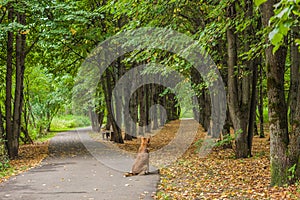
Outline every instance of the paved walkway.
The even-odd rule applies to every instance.
[[[101,143],[93,141],[88,134],[89,129],[78,129],[80,130],[61,133],[51,139],[49,149],[50,156],[44,160],[40,166],[12,178],[0,185],[0,200],[16,200],[18,199],[31,200],[41,199],[46,200],[117,200],[122,199],[126,200],[145,199],[152,199],[153,192],[155,193],[157,184],[159,180],[159,174],[154,174],[143,176],[123,177],[124,171],[129,171],[133,162],[133,158],[126,154],[118,152]]]

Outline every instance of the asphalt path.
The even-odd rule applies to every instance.
[[[157,173],[153,173],[149,175],[126,177],[123,176],[124,172],[129,171],[133,162],[133,157],[128,154],[120,152],[102,143],[97,142],[90,138],[88,133],[90,129],[85,128],[58,134],[50,140],[49,149],[49,156],[37,167],[16,176],[12,177],[7,181],[0,184],[0,200],[16,200],[18,199],[31,200],[118,200],[153,199],[153,194],[155,194],[159,178]],[[155,168],[150,169],[155,172]]]

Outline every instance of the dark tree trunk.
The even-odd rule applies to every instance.
[[[163,95],[163,96],[159,98],[159,100],[161,107],[159,107],[160,109],[159,108],[160,122],[160,126],[164,126],[167,121],[167,116],[168,118],[166,108],[166,95]],[[164,87],[162,86],[159,87],[160,94],[162,94],[164,90]],[[165,108],[165,110],[162,109]]]
[[[264,115],[263,110],[264,106],[264,102],[263,98],[264,100],[263,83],[263,76],[264,76],[263,72],[263,68],[264,67],[260,66],[259,77],[260,77],[259,94],[259,102],[258,106],[259,118],[259,122],[260,130],[259,134],[260,138],[264,138],[265,137],[264,130]]]
[[[110,113],[107,113],[107,118],[106,116],[107,122],[106,120],[105,130],[110,130],[111,128],[111,120],[110,122],[111,117],[110,116],[109,117]]]
[[[113,129],[113,132],[111,140],[118,143],[124,143],[121,133],[121,130],[116,123],[113,118],[112,112],[113,112],[111,105],[112,97],[112,95],[111,76],[112,78],[111,73],[108,68],[106,72],[106,79],[104,84],[103,85],[103,90],[105,94],[106,108],[107,108],[108,116],[107,114],[108,119],[110,122]]]
[[[15,138],[17,145],[19,145],[18,138],[19,140],[21,129],[21,122],[23,103],[23,97],[24,81],[25,63],[25,59],[26,35],[21,33],[21,31],[18,32],[16,36],[16,83],[14,101],[13,123],[13,134]],[[23,24],[21,25],[26,25],[26,21],[25,14],[23,13],[17,13],[17,17],[18,23]]]
[[[252,156],[252,151],[251,153],[252,147],[252,143],[254,132],[254,126],[256,119],[256,113],[257,101],[256,96],[257,90],[256,88],[257,84],[258,72],[256,62],[253,67],[252,80],[252,87],[251,98],[249,114],[249,121],[247,141],[248,147],[248,156]]]
[[[123,118],[122,120],[123,113],[122,109],[123,99],[122,91],[119,92],[114,92],[114,98],[115,102],[113,102],[114,108],[113,113],[115,114],[115,118],[116,120],[113,126],[116,125],[117,135],[119,135],[115,137],[119,137],[115,140],[120,141],[120,137],[121,137],[123,142],[122,134],[122,130]],[[124,66],[121,62],[121,58],[118,58],[116,64],[116,66],[112,69],[114,69],[115,83],[120,79],[123,74],[124,68],[123,70]],[[113,87],[110,88],[113,89]],[[116,123],[117,121],[118,123],[118,124]],[[115,134],[115,129],[114,132]]]
[[[150,110],[150,104],[151,100],[150,99],[152,95],[151,92],[151,87],[150,89],[151,84],[150,86],[149,84],[145,86],[145,117],[146,125],[147,125],[145,130],[147,133],[151,132],[151,124],[149,108]]]
[[[294,120],[294,116],[296,109],[297,103],[297,90],[298,92],[300,73],[299,75],[300,59],[300,53],[298,49],[298,46],[293,42],[291,42],[291,48],[290,46],[291,54],[290,52],[291,57],[291,61],[290,78],[290,85],[288,101],[289,106],[290,110],[290,120],[291,122]],[[297,26],[293,32],[292,31],[291,37],[292,39],[290,40],[293,40],[293,38],[299,38],[300,34],[299,35],[300,28],[298,27]]]
[[[5,143],[5,132],[4,128],[3,119],[2,110],[0,106],[0,162],[2,161],[1,159],[7,156],[7,153]]]
[[[99,131],[100,131],[103,124],[104,116],[104,111],[100,111],[98,114],[98,119],[99,127]]]
[[[248,103],[249,97],[247,97],[248,91],[247,83],[242,83],[238,81],[236,76],[237,58],[237,37],[235,33],[235,28],[229,27],[227,30],[228,54],[228,106],[236,137],[236,158],[244,158],[248,157],[249,152],[247,139],[248,107]],[[235,17],[236,13],[235,9],[235,5],[234,3],[228,7],[228,16],[232,19]],[[238,86],[243,89],[242,93],[239,89]]]
[[[138,94],[136,90],[132,95],[131,97],[130,104],[130,115],[132,119],[135,124],[131,128],[130,135],[134,137],[138,136],[137,135],[137,131],[138,115]]]
[[[288,92],[293,96],[295,96],[294,91],[296,94],[296,99],[291,101],[291,108],[293,107],[292,104],[295,104],[296,109],[294,111],[290,110],[291,115],[290,119],[290,123],[292,128],[290,132],[290,142],[289,146],[290,158],[289,156],[290,162],[290,166],[295,166],[295,170],[294,174],[290,174],[290,178],[291,177],[288,182],[293,183],[300,179],[300,122],[300,103],[299,105],[300,99],[300,89],[299,85],[300,75],[299,71],[300,67],[300,53],[298,49],[297,50],[298,46],[293,42],[292,41],[291,52],[291,57],[292,69],[291,73],[294,73],[290,76],[294,76],[294,81],[295,81],[297,86],[297,90]],[[299,38],[300,34],[300,27],[299,26],[295,27],[294,27],[293,31],[292,40],[294,41],[295,38]]]
[[[270,153],[271,175],[271,186],[277,185],[281,186],[297,180],[299,178],[300,148],[299,137],[300,139],[300,107],[299,103],[297,105],[294,114],[294,119],[292,122],[290,135],[288,129],[287,104],[285,100],[284,81],[285,66],[287,53],[286,40],[284,40],[284,45],[279,48],[274,54],[273,51],[273,46],[269,45],[265,50],[267,70],[267,83],[268,105],[269,112],[270,134]],[[273,14],[273,8],[277,1],[273,0],[270,0],[262,5],[262,20],[265,27],[269,26],[269,21]],[[293,178],[291,178],[292,173],[288,170],[295,166],[295,173]],[[297,90],[297,101],[299,102],[300,98],[299,89]]]
[[[159,128],[158,117],[158,108],[157,106],[158,102],[159,94],[157,94],[157,91],[158,85],[153,84],[151,90],[152,95],[151,100],[151,105],[153,106],[151,112],[152,119],[153,123],[153,127],[152,125],[153,130],[155,130]]]
[[[145,86],[141,86],[138,91],[138,95],[139,111],[139,126],[140,126],[138,131],[139,133],[139,135],[144,135],[145,131],[146,120],[145,101]]]
[[[25,144],[33,144],[33,141],[30,136],[28,130],[29,117],[28,110],[25,102],[24,104],[23,114],[24,122],[24,126],[21,126],[21,133],[22,131],[24,135],[23,139],[22,137],[20,137]]]
[[[12,96],[12,77],[13,69],[12,65],[13,51],[13,32],[8,32],[7,41],[7,53],[6,80],[6,92],[5,109],[6,133],[7,147],[9,158],[13,159],[18,156],[18,145],[16,139],[13,134],[12,115],[12,108],[11,104]],[[9,4],[8,6],[8,22],[13,22],[14,14],[14,9]]]
[[[100,126],[99,122],[98,115],[91,106],[89,109],[89,116],[91,121],[92,129],[94,132],[99,132],[101,127]]]
[[[167,95],[167,108],[168,118],[171,122],[171,120],[175,120],[179,118],[179,110],[177,106],[176,105],[176,101],[177,103],[175,95],[172,93],[171,93]]]
[[[193,109],[194,117],[196,120],[197,118],[199,122],[205,130],[206,131],[207,131],[210,125],[211,109],[210,96],[206,88],[199,88],[200,85],[203,84],[203,80],[202,78],[196,69],[192,68],[191,71],[191,80],[194,86],[195,93],[197,94],[198,108]]]
[[[25,137],[20,137],[24,144],[33,144],[34,143],[30,136],[28,132],[28,130],[23,127],[21,127],[21,131],[23,132],[24,136]]]
[[[125,131],[124,140],[132,140],[132,135],[131,131],[132,131],[131,123],[127,123],[130,122],[131,115],[130,114],[131,107],[130,100],[130,96],[126,95],[122,95],[124,96],[123,99],[124,97],[124,102],[129,102],[129,115],[127,114],[125,114],[125,108],[123,111],[124,121],[124,125]],[[130,92],[131,87],[132,89],[132,83],[128,83],[130,84],[126,87],[122,87],[124,88],[124,94],[129,94]],[[125,66],[124,69],[125,71]]]
[[[5,142],[5,131],[4,126],[2,111],[1,106],[0,109],[0,146],[5,145],[4,140]],[[0,148],[2,148],[1,146]]]
[[[252,59],[248,61],[247,60],[246,64],[249,71],[252,71],[252,79],[253,80],[248,80],[249,82],[244,84],[250,87],[250,86],[251,85],[251,90],[249,89],[247,90],[251,91],[250,97],[249,115],[248,130],[247,136],[248,152],[248,156],[252,156],[252,144],[254,132],[254,125],[256,121],[256,117],[257,97],[257,89],[258,69],[258,59]],[[245,38],[247,39],[246,47],[246,51],[250,50],[251,43],[254,38],[252,37],[255,35],[253,27],[251,23],[246,30],[245,34],[246,34]],[[253,1],[251,0],[245,0],[247,17],[250,19],[253,18]],[[253,82],[250,85],[250,82],[251,81]],[[251,77],[250,75],[249,78]]]

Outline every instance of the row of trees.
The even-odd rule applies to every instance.
[[[28,126],[34,126],[40,130],[48,128],[52,118],[62,106],[68,104],[71,97],[70,89],[73,85],[78,68],[87,55],[98,43],[123,30],[129,30],[145,26],[157,26],[171,28],[192,37],[200,42],[216,63],[222,75],[228,94],[228,111],[224,132],[228,132],[230,125],[235,130],[236,158],[244,158],[251,156],[252,140],[256,124],[260,125],[260,133],[263,137],[263,115],[264,107],[268,107],[271,147],[271,156],[272,186],[295,182],[300,175],[300,129],[300,106],[299,67],[300,63],[299,46],[299,1],[282,0],[278,3],[274,0],[214,1],[182,1],[178,0],[168,1],[159,0],[137,2],[133,0],[116,1],[104,0],[93,1],[89,0],[71,1],[12,1],[8,0],[0,4],[0,32],[1,48],[5,50],[0,53],[1,86],[0,93],[0,131],[2,139],[5,143],[10,158],[15,158],[18,154],[19,137],[29,139]],[[102,76],[97,89],[95,102],[89,101],[83,97],[75,104],[91,116],[93,128],[98,131],[104,121],[114,129],[114,142],[123,142],[121,131],[112,116],[112,112],[122,112],[121,108],[111,109],[112,91],[115,84],[126,72],[143,63],[160,63],[171,69],[177,70],[193,82],[193,87],[197,95],[200,111],[198,118],[203,127],[208,130],[211,112],[209,93],[202,78],[189,63],[175,55],[158,49],[135,51],[120,57],[112,63]],[[140,125],[150,124],[150,107],[158,103],[166,107],[169,120],[179,118],[180,112],[176,98],[170,89],[151,83],[140,88],[130,98],[130,111],[132,119]],[[160,121],[153,121],[153,130],[165,122],[163,111],[159,109],[153,112],[161,113]],[[125,133],[139,133],[131,127],[125,127]],[[80,88],[74,87],[73,93],[81,94]],[[131,134],[125,134],[125,139],[131,139]],[[257,122],[257,110],[260,118]],[[118,118],[122,113],[115,113]]]

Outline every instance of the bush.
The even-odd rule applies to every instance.
[[[88,117],[84,116],[64,115],[66,116],[59,116],[54,118],[51,124],[51,130],[59,130],[70,129],[80,127],[90,126],[90,120]]]

